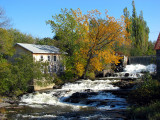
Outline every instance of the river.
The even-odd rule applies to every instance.
[[[63,85],[61,89],[45,90],[47,91],[40,92],[36,92],[24,95],[21,98],[18,105],[11,106],[7,108],[7,118],[13,120],[29,120],[27,119],[36,120],[109,120],[107,119],[116,120],[121,120],[126,119],[124,114],[126,109],[129,105],[126,100],[126,99],[106,91],[109,90],[120,90],[120,88],[111,84],[120,80],[114,78],[124,77],[126,73],[130,74],[126,77],[137,78],[142,76],[142,71],[146,71],[153,72],[155,71],[155,65],[151,64],[153,65],[146,66],[140,65],[127,65],[123,72],[119,73],[117,73],[116,77],[111,76],[111,77],[98,80],[79,80],[73,83],[67,83]],[[112,80],[108,79],[112,78]]]

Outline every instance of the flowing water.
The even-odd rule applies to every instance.
[[[19,120],[26,120],[30,119],[35,120],[87,120],[106,120],[110,119],[119,120],[123,120],[124,118],[123,113],[128,106],[127,102],[125,99],[115,95],[109,92],[106,91],[109,90],[119,90],[119,87],[114,86],[110,83],[116,82],[119,80],[80,80],[73,83],[67,83],[63,85],[61,89],[55,89],[42,92],[37,92],[29,94],[23,95],[20,100],[19,105],[10,107],[10,109],[8,106],[8,119]],[[121,76],[127,74],[125,73],[129,73],[129,77],[140,77],[141,73],[139,72],[145,71],[154,72],[155,68],[155,65],[146,66],[138,65],[129,65],[125,67],[125,72],[119,73],[118,72],[118,76]]]

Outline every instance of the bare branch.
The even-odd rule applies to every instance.
[[[10,26],[9,22],[10,24],[10,19],[6,17],[8,16],[5,15],[5,11],[0,7],[0,28],[7,28]]]

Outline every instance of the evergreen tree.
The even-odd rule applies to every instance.
[[[126,7],[123,12],[124,12],[125,21],[130,21],[130,26],[126,26],[126,31],[130,33],[130,37],[128,38],[130,38],[132,42],[132,46],[130,50],[130,55],[133,56],[146,55],[148,48],[149,31],[149,27],[148,27],[146,22],[143,17],[143,12],[141,11],[138,17],[137,14],[134,0],[132,2],[133,11],[132,9],[132,16],[129,15],[129,12]]]

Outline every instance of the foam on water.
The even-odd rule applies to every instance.
[[[110,93],[105,93],[101,92],[97,95],[95,95],[88,98],[89,99],[94,100],[95,99],[104,100],[109,99],[110,100],[114,99],[118,99],[116,96]],[[119,99],[120,101],[120,98]]]
[[[132,65],[127,65],[124,70],[124,72],[133,73],[147,72],[149,72],[151,73],[155,72],[156,68],[156,65],[154,64],[147,65],[147,66],[139,64],[134,64],[136,65],[130,64]]]
[[[31,107],[34,107],[41,108],[40,104],[41,105],[44,107],[49,107],[45,105],[51,105],[65,107],[69,107],[73,110],[79,110],[80,108],[84,108],[87,106],[74,105],[61,102],[60,99],[63,95],[65,96],[70,95],[73,93],[71,92],[66,92],[62,91],[62,93],[58,96],[54,95],[57,94],[55,93],[60,91],[58,91],[54,90],[56,91],[52,91],[48,93],[40,93],[38,92],[35,94],[24,95],[21,99],[21,102],[23,102],[19,105],[27,105]]]
[[[82,80],[80,81],[76,81],[78,82],[71,84],[73,83],[68,83],[63,86],[62,87],[63,90],[70,90],[80,92],[82,92],[87,89],[94,90],[92,91],[106,90],[111,89],[109,90],[115,89],[119,89],[119,88],[114,86],[109,83],[114,82],[115,82],[114,80],[110,81],[111,80],[93,80],[95,81],[89,80]]]
[[[115,73],[113,78],[118,77],[122,77],[137,78],[141,78],[139,77],[143,76],[143,72],[145,72],[154,73],[156,70],[156,65],[154,64],[147,65],[147,66],[139,64],[133,64],[129,65],[125,65],[127,66],[125,67],[123,72]]]
[[[74,83],[67,83],[64,85],[63,85],[61,89],[58,89],[52,90],[48,92],[39,93],[39,92],[26,95],[24,95],[21,99],[21,105],[24,105],[24,102],[27,105],[34,107],[42,107],[36,104],[40,104],[45,105],[47,104],[50,105],[61,106],[65,107],[64,106],[72,107],[72,109],[77,110],[83,107],[87,107],[87,105],[81,104],[70,104],[63,102],[63,99],[68,97],[72,95],[73,93],[78,92],[84,92],[89,89],[95,92],[102,90],[108,90],[119,89],[119,87],[116,87],[110,84],[112,82],[114,82],[114,79],[113,81],[107,80],[93,80],[95,81],[89,80],[81,80]],[[107,95],[108,98],[112,97],[112,94],[106,94],[104,95],[103,93],[103,96],[105,96]],[[100,96],[96,96],[98,97],[102,96],[102,93]]]
[[[37,119],[42,118],[56,118],[58,116],[52,115],[46,115],[40,116],[28,115],[22,115],[23,118],[32,118],[36,119],[37,117]],[[20,116],[21,116],[21,115],[20,114]]]

